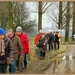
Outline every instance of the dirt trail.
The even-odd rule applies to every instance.
[[[53,62],[49,68],[43,73],[48,74],[75,74],[75,45],[68,45],[68,47],[66,51],[66,52],[63,53],[58,55],[55,57]]]

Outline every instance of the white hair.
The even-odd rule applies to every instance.
[[[39,32],[44,32],[41,30],[39,30]]]

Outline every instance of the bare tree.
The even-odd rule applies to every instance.
[[[18,2],[14,1],[15,2],[10,1],[8,2],[0,2],[0,27],[4,28],[6,31],[8,28],[12,28],[14,31],[18,25],[23,27],[23,29],[25,32],[29,32],[30,33],[34,31],[34,28],[32,27],[34,27],[36,23],[35,24],[35,20],[31,20],[30,17],[30,16],[27,6],[25,2],[20,2],[22,1]]]
[[[7,6],[8,8],[8,2],[0,2],[0,27],[3,27],[1,28],[6,29],[8,26],[8,11]]]
[[[66,16],[66,2],[59,1],[61,2],[57,2],[55,5],[54,10],[55,8],[55,10],[49,11],[51,12],[47,12],[47,14],[50,20],[51,18],[54,22],[54,24],[55,22],[58,27],[58,29],[64,29],[65,28]],[[58,12],[56,15],[56,11],[54,11],[57,10]],[[58,5],[58,3],[59,3],[59,4]]]
[[[59,18],[58,29],[61,29],[62,27],[61,28],[62,24],[62,1],[60,1],[59,4]]]
[[[12,13],[13,9],[13,4],[10,0],[10,2],[8,2],[8,12],[9,16],[8,21],[8,28],[11,28],[12,30],[13,24],[13,11]]]
[[[65,42],[68,42],[69,40],[69,31],[70,19],[70,2],[67,2],[67,7],[66,18],[66,22],[65,35]]]
[[[46,14],[46,12],[53,3],[54,2],[48,2],[50,3],[46,2],[39,1],[38,6],[38,31],[42,29],[42,17],[45,12]]]
[[[28,33],[30,33],[34,31],[33,26],[35,26],[35,19],[34,21],[30,19],[29,15],[30,17],[30,15],[27,7],[25,2],[13,2],[13,19],[14,31],[17,26],[22,26],[23,30],[24,31]]]
[[[42,30],[42,3],[43,2],[39,1],[38,10],[38,32],[41,28]]]

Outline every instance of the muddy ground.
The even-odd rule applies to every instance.
[[[40,65],[45,61],[46,58],[44,60],[41,60],[37,58],[36,60],[34,60],[34,62],[31,62],[32,63],[28,65],[26,70],[24,70],[23,74],[39,74],[42,73],[42,74],[75,74],[75,45],[66,45],[67,46],[67,50],[64,53],[58,55],[57,56],[53,57],[52,62],[51,63],[47,65],[47,64],[42,67]],[[55,53],[52,51],[50,52],[52,54],[52,53]],[[36,56],[34,56],[36,58]],[[41,70],[40,72],[39,70]],[[47,58],[48,58],[48,57]],[[49,57],[50,58],[50,57]],[[40,69],[41,68],[41,69]],[[36,72],[35,72],[36,71]]]
[[[75,45],[68,45],[68,47],[66,51],[66,52],[63,53],[58,55],[55,57],[53,62],[49,68],[43,73],[48,74],[75,74]]]

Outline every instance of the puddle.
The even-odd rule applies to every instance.
[[[70,56],[66,55],[62,57],[62,60],[71,60],[75,59],[75,56],[69,55]]]
[[[61,57],[55,57],[53,60],[53,62],[49,68],[45,73],[55,74],[56,73],[66,74],[70,74],[74,73],[75,75],[75,67],[74,69],[75,63],[75,59],[74,61],[75,57],[75,56],[70,55],[68,56],[69,55],[65,55]]]
[[[65,61],[74,60],[75,58],[75,56],[70,55],[68,56],[69,55],[65,55],[61,57],[55,57],[53,62],[57,62],[59,64],[63,62],[61,61]]]

